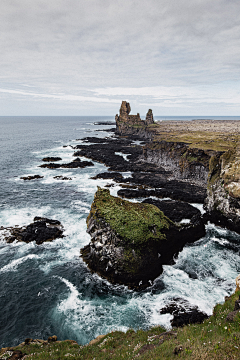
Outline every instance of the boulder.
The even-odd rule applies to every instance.
[[[169,314],[173,315],[173,319],[170,321],[172,326],[175,327],[181,327],[185,325],[197,323],[201,323],[202,322],[209,317],[208,315],[200,310],[199,310],[197,306],[191,306],[189,302],[183,299],[179,298],[173,298],[165,307],[160,310],[160,314]]]
[[[11,243],[15,241],[22,241],[28,243],[32,241],[36,241],[36,244],[39,245],[45,242],[51,241],[55,239],[64,237],[63,234],[63,227],[59,221],[46,218],[39,217],[35,217],[34,222],[26,226],[20,227],[13,227],[5,229],[0,230],[8,230],[6,233],[5,240],[7,243]]]

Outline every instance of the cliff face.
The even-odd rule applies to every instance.
[[[109,190],[98,188],[87,220],[88,232],[91,236],[91,242],[81,250],[82,258],[88,265],[91,270],[108,279],[110,282],[124,284],[131,288],[139,289],[147,287],[162,271],[162,264],[170,264],[173,260],[173,256],[179,252],[187,242],[192,242],[204,236],[205,232],[203,224],[197,221],[186,225],[177,225],[168,218],[155,206],[150,204],[134,203],[115,197],[111,196]]]
[[[143,149],[143,155],[141,156],[141,160],[161,166],[165,169],[173,172],[173,176],[177,179],[181,179],[196,180],[202,183],[204,187],[207,183],[209,167],[209,161],[213,152],[209,151],[205,151],[200,149],[189,148],[188,144],[162,141],[160,142],[152,142],[146,145]]]
[[[237,146],[234,150],[230,150],[220,155],[212,157],[210,161],[210,167],[208,181],[207,197],[205,207],[208,212],[209,219],[217,223],[237,232],[240,232],[240,170],[239,166],[240,162],[239,149]]]

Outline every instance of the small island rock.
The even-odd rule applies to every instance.
[[[90,269],[112,282],[126,285],[130,288],[137,289],[145,288],[150,285],[155,278],[161,274],[162,270],[162,265],[173,263],[173,258],[183,247],[188,242],[192,242],[198,239],[206,233],[203,224],[176,224],[168,218],[155,206],[151,204],[133,203],[110,195],[110,190],[98,188],[87,221],[88,232],[91,236],[91,242],[81,249],[82,258],[88,265]]]

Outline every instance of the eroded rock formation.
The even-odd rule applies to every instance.
[[[152,282],[162,271],[162,264],[169,264],[173,262],[173,256],[179,252],[187,242],[193,242],[205,235],[205,230],[201,221],[182,225],[174,223],[168,218],[154,205],[134,203],[115,197],[111,196],[109,190],[98,188],[87,220],[88,232],[91,236],[91,242],[81,250],[82,258],[88,265],[91,270],[106,278],[113,283],[126,284],[129,288],[140,289],[149,286]]]
[[[138,137],[147,137],[150,135],[147,135],[146,127],[152,124],[154,124],[153,114],[151,109],[149,109],[146,115],[146,120],[141,120],[140,115],[138,112],[137,115],[130,115],[131,109],[130,104],[126,101],[122,101],[121,108],[120,106],[119,116],[117,113],[115,117],[116,125],[116,131],[118,135],[125,134],[134,135]]]

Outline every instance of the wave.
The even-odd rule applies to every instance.
[[[4,267],[0,269],[0,272],[4,273],[5,272],[12,271],[16,271],[19,265],[20,265],[30,259],[39,259],[41,258],[37,255],[33,254],[30,254],[15,260],[13,260],[8,264],[4,266]]]

